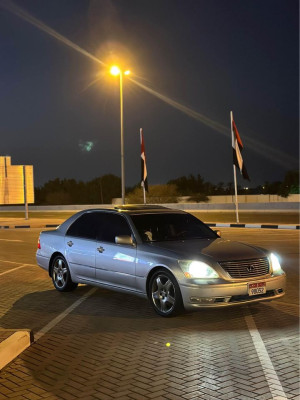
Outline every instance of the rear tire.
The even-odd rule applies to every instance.
[[[54,286],[58,291],[63,292],[71,291],[75,289],[78,285],[78,284],[72,281],[70,273],[69,268],[65,259],[62,255],[57,255],[54,259],[51,266],[51,275]]]
[[[158,315],[165,317],[169,317],[177,315],[183,311],[183,305],[182,298],[179,286],[174,276],[168,271],[164,269],[160,269],[154,273],[150,280],[149,285],[149,298],[152,306]]]

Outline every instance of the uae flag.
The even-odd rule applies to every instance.
[[[144,144],[143,131],[141,127],[140,129],[140,133],[141,151],[141,185],[148,193],[148,187],[147,170],[146,163],[145,148]]]
[[[245,179],[250,181],[242,156],[243,145],[239,134],[235,123],[232,117],[232,138],[233,158],[233,163],[240,171],[244,179]]]

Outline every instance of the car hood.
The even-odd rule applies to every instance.
[[[212,258],[217,261],[226,261],[258,258],[266,256],[266,252],[259,248],[239,242],[227,240],[219,238],[220,239],[198,239],[182,241],[154,242],[150,245],[154,248],[164,250],[168,252],[176,253],[177,258],[186,259],[195,259],[204,256]]]

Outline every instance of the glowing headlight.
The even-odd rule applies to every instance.
[[[218,278],[219,276],[215,270],[205,263],[204,262],[196,261],[179,261],[180,266],[183,271],[186,278]]]
[[[272,253],[270,255],[270,261],[273,272],[276,272],[281,271],[281,267],[278,257]]]

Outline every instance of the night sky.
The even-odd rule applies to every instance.
[[[206,180],[216,183],[233,181],[230,117],[231,109],[244,146],[243,157],[253,186],[269,181],[283,180],[286,170],[298,168],[299,144],[299,0],[21,0],[13,2],[0,0],[0,105],[1,155],[11,155],[13,164],[34,164],[35,185],[41,185],[52,178],[72,178],[86,181],[108,173],[120,176],[120,126],[119,81],[110,75],[108,66],[115,60],[131,70],[130,79],[124,77],[124,117],[126,186],[132,186],[140,180],[140,155],[139,128],[143,127],[146,152],[149,184],[158,184],[188,174],[199,174]],[[28,22],[29,14],[96,58],[84,55]],[[134,83],[138,82],[175,103],[176,107],[160,99]],[[238,183],[242,186],[250,186],[239,174]],[[20,17],[20,12],[27,13],[25,19]]]

